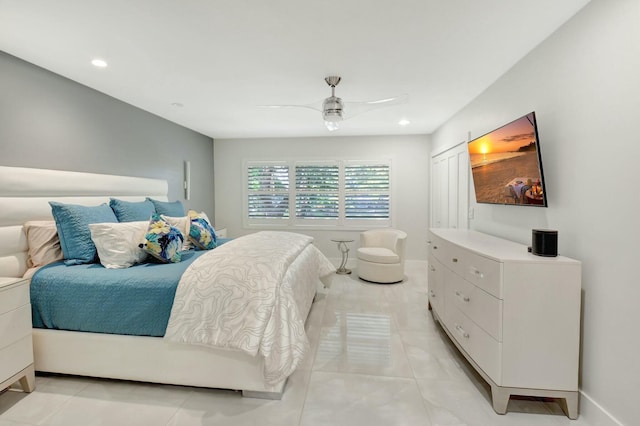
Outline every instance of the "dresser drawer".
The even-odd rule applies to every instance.
[[[10,288],[4,289],[0,292],[0,315],[19,307],[30,303],[29,294],[29,288],[28,283],[24,282],[19,285],[14,286]]]
[[[429,239],[430,244],[429,249],[429,253],[438,260],[443,263],[447,262],[450,258],[449,251],[451,244],[445,241],[439,237],[431,233]]]
[[[501,362],[502,344],[494,339],[471,320],[463,313],[453,305],[447,304],[447,313],[449,326],[449,330],[459,344],[487,375],[497,384],[501,383]]]
[[[462,253],[456,253],[454,258],[458,261],[453,263],[453,270],[470,282],[476,285],[488,293],[502,300],[502,271],[503,267],[502,263],[467,251]]]
[[[444,268],[440,262],[433,256],[429,254],[428,259],[428,295],[431,306],[440,317],[444,314]]]
[[[445,280],[447,284],[446,299],[452,301],[452,303],[468,317],[497,341],[502,341],[502,324],[503,302],[467,281],[462,278],[453,272],[447,271]]]
[[[0,381],[10,377],[16,374],[33,363],[33,355],[32,336],[29,334],[16,342],[4,348],[0,349]]]
[[[31,334],[32,325],[30,303],[13,310],[0,315],[0,349],[1,349],[21,339],[26,336]]]

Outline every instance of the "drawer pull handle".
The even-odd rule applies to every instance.
[[[471,269],[471,273],[477,277],[480,278],[484,278],[484,274],[479,270],[475,268],[472,267]]]
[[[459,291],[455,291],[455,295],[461,298],[464,302],[468,302],[470,301],[470,297],[465,295]]]
[[[434,245],[433,247],[435,251],[436,249],[437,251],[438,247]]]
[[[427,242],[427,245],[431,245],[431,241],[429,239]]]
[[[430,297],[435,298],[436,296],[436,295],[433,290],[430,290]]]
[[[454,258],[452,259],[453,263],[457,263],[458,261],[458,259],[456,258]]]
[[[463,329],[463,327],[457,324],[455,324],[455,328],[456,330],[463,338],[467,339],[470,337],[468,333]]]
[[[430,271],[435,272],[436,270],[434,266],[430,265]]]

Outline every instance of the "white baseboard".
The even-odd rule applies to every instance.
[[[626,426],[621,422],[619,421],[605,409],[582,390],[580,392],[580,401],[579,414],[580,418],[592,425],[603,426]]]

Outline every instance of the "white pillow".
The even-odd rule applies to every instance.
[[[178,228],[181,232],[183,234],[184,238],[182,249],[184,251],[190,250],[192,248],[192,244],[189,238],[191,222],[191,219],[187,216],[177,217],[173,217],[162,215],[161,214],[161,218],[174,227]]]
[[[23,225],[28,244],[28,255],[27,266],[30,268],[43,266],[64,259],[60,244],[55,221],[28,221]]]
[[[104,223],[89,224],[92,240],[95,244],[100,262],[106,268],[114,269],[127,268],[137,263],[143,262],[147,255],[139,245],[144,239],[149,224],[146,220],[138,222]]]

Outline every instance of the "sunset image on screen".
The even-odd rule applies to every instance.
[[[508,203],[540,205],[544,203],[536,142],[535,113],[530,113],[521,118],[472,141],[468,145],[475,189],[477,201],[483,203],[494,203],[503,204]]]

